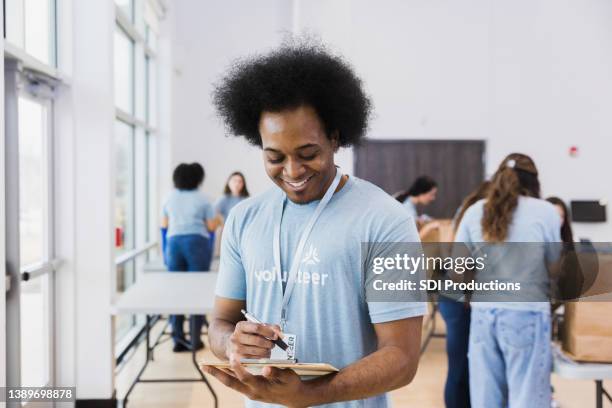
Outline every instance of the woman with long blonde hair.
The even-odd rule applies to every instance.
[[[560,219],[553,205],[540,198],[540,186],[537,169],[532,159],[525,154],[513,153],[504,159],[493,176],[485,197],[466,210],[457,231],[455,242],[465,243],[472,251],[487,251],[494,246],[496,261],[489,256],[485,269],[476,273],[475,282],[496,282],[506,284],[521,284],[519,291],[475,291],[471,299],[472,310],[469,343],[470,404],[475,408],[500,407],[504,406],[538,408],[550,407],[551,392],[550,381],[551,360],[550,337],[550,305],[548,300],[550,280],[547,265],[556,260],[556,254],[550,243],[560,242]]]

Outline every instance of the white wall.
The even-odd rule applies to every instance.
[[[519,151],[531,155],[539,166],[544,195],[558,195],[565,199],[611,199],[612,183],[608,182],[604,164],[611,150],[612,117],[606,113],[612,109],[612,25],[608,24],[612,15],[612,3],[605,0],[588,0],[580,2],[545,0],[494,1],[472,0],[458,3],[451,0],[386,2],[384,7],[372,8],[370,2],[360,0],[351,2],[351,28],[353,43],[352,58],[359,73],[365,80],[375,103],[377,116],[368,135],[374,138],[487,139],[487,173],[492,174],[503,157],[510,152]],[[612,223],[595,225],[574,224],[576,235],[602,241],[612,239]],[[580,157],[570,158],[567,151],[573,144],[580,148]]]
[[[318,35],[353,63],[375,104],[375,116],[368,134],[372,138],[455,139],[482,139],[487,141],[487,173],[491,175],[505,154],[517,151],[531,155],[539,166],[544,196],[557,195],[565,199],[612,199],[612,184],[607,179],[612,127],[612,59],[612,4],[607,0],[562,1],[554,0],[464,0],[390,0],[374,3],[368,0],[295,0],[291,2],[259,3],[242,2],[240,13],[234,13],[237,2],[209,7],[189,0],[179,3],[177,46],[184,47],[179,68],[183,75],[175,80],[174,105],[177,109],[173,157],[175,161],[200,158],[206,166],[210,176],[206,190],[217,193],[225,174],[237,166],[247,171],[252,190],[261,191],[266,182],[259,157],[248,150],[242,141],[228,141],[220,138],[209,100],[210,84],[223,69],[227,60],[275,44],[279,36],[276,30],[289,24],[294,31]],[[574,224],[575,236],[603,241],[612,239],[612,223],[602,224]],[[337,161],[349,173],[353,165],[352,154],[344,151]],[[574,144],[580,148],[579,156],[571,159],[567,151]]]
[[[113,245],[114,155],[114,131],[115,111],[113,95],[113,39],[115,15],[113,2],[91,2],[73,1],[71,11],[63,16],[70,19],[71,34],[66,34],[70,41],[63,43],[67,65],[61,69],[70,74],[68,85],[59,90],[56,117],[56,132],[58,136],[56,177],[57,257],[66,261],[56,273],[57,303],[57,324],[56,373],[58,384],[65,386],[76,386],[78,399],[110,399],[113,394],[113,339],[110,310],[111,290],[115,272]]]
[[[55,385],[60,386],[73,386],[76,382],[76,316],[75,229],[75,182],[75,136],[74,132],[72,86],[65,85],[56,90],[57,96],[54,103],[54,135],[62,135],[54,139],[54,175],[54,208],[55,236],[54,244],[55,256],[63,261],[55,273],[55,336],[54,340],[55,354]],[[66,78],[71,78],[73,71],[73,2],[69,0],[58,1],[57,17],[58,64],[59,69]]]
[[[211,102],[212,85],[225,71],[231,61],[236,58],[275,47],[291,29],[291,3],[285,0],[241,1],[205,2],[198,0],[181,0],[172,3],[175,22],[173,54],[174,64],[173,98],[172,167],[181,162],[198,161],[204,165],[207,174],[203,189],[212,197],[219,196],[230,173],[236,169],[246,173],[249,190],[261,191],[270,185],[265,175],[259,149],[248,145],[240,138],[227,138],[222,124],[216,117]],[[170,172],[164,177],[171,178]]]
[[[612,149],[612,117],[609,113],[612,108],[612,44],[612,3],[605,0],[590,0],[581,2],[545,0],[535,2],[522,0],[517,2],[500,2],[492,14],[491,32],[494,43],[492,78],[490,165],[497,164],[503,154],[511,150],[521,150],[533,156],[542,174],[541,179],[544,193],[558,195],[565,199],[612,199],[612,185],[608,177],[612,168],[609,163]],[[612,241],[612,222],[604,224],[574,224],[575,235],[601,241]],[[580,150],[578,158],[569,158],[568,148],[576,144]]]

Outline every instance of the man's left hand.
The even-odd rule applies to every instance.
[[[283,405],[290,407],[307,407],[305,389],[306,391],[306,385],[294,371],[290,369],[281,369],[273,367],[264,367],[261,375],[252,375],[237,361],[231,361],[230,365],[231,371],[224,371],[211,366],[203,367],[206,373],[212,375],[225,385],[243,394],[248,398],[252,400]]]

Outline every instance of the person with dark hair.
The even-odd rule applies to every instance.
[[[577,256],[571,225],[571,219],[568,207],[563,200],[557,197],[549,197],[545,200],[553,204],[558,213],[561,220],[561,236],[563,243],[563,252],[562,259],[560,263],[559,274],[553,287],[555,296],[557,301],[553,303],[553,310],[566,301],[579,298],[592,284],[594,280],[594,275],[589,273],[585,277],[584,271],[591,271],[595,268],[587,268],[583,270]]]
[[[568,249],[574,249],[574,240],[571,225],[568,207],[563,200],[557,197],[549,197],[545,200],[554,205],[560,217],[561,221],[561,236],[562,240]]]
[[[446,327],[446,347],[448,367],[444,392],[445,408],[470,408],[468,356],[469,333],[471,308],[463,292],[457,293],[440,290],[438,298],[438,307]],[[481,184],[465,198],[456,213],[453,223],[455,232],[468,208],[478,201],[484,198],[491,182],[486,181]]]
[[[249,194],[244,176],[241,172],[237,171],[231,174],[228,179],[224,188],[223,196],[216,201],[215,208],[216,212],[222,215],[224,220],[228,217],[230,211],[236,204],[249,197]]]
[[[416,221],[418,219],[418,215],[416,206],[421,205],[425,206],[428,205],[436,199],[437,189],[437,183],[431,177],[425,176],[420,176],[415,180],[411,186],[406,192],[402,200],[403,203]]]
[[[553,205],[541,199],[537,168],[531,158],[523,154],[513,153],[504,159],[491,180],[485,199],[478,201],[466,210],[456,232],[455,243],[463,243],[471,251],[487,258],[484,269],[475,273],[475,282],[520,283],[520,291],[474,291],[471,296],[471,319],[469,339],[469,366],[471,406],[477,408],[509,406],[541,408],[550,407],[551,397],[550,372],[552,367],[550,302],[549,297],[550,282],[548,266],[558,261],[560,236],[560,219]]]
[[[262,148],[265,171],[276,186],[263,194],[238,203],[230,212],[224,228],[214,319],[209,329],[211,348],[216,357],[229,360],[232,374],[207,366],[207,372],[247,397],[247,406],[309,406],[331,404],[335,407],[385,407],[388,403],[387,391],[406,385],[413,379],[418,364],[422,321],[426,308],[420,297],[413,302],[382,303],[365,301],[362,265],[373,262],[370,252],[360,259],[361,242],[419,242],[416,228],[401,205],[371,183],[342,173],[335,165],[334,158],[338,148],[356,145],[365,134],[371,104],[363,91],[361,82],[347,63],[321,46],[288,44],[268,54],[238,62],[219,83],[214,94],[214,102],[229,131]],[[327,362],[339,368],[340,372],[310,380],[301,379],[294,371],[266,367],[261,375],[251,375],[239,364],[242,358],[288,358],[272,341],[280,336],[295,343],[292,355],[301,362]],[[245,309],[267,324],[245,322],[240,309]]]
[[[408,190],[396,197],[397,200],[403,203],[409,214],[417,224],[419,228],[419,235],[422,240],[432,229],[439,228],[439,222],[435,221],[429,221],[432,219],[425,215],[419,217],[417,211],[417,205],[423,206],[427,206],[436,199],[438,189],[436,181],[428,176],[421,176],[416,179]]]
[[[180,163],[173,172],[174,189],[163,205],[162,230],[166,229],[167,244],[165,250],[165,259],[169,272],[200,272],[209,270],[212,256],[212,249],[209,241],[211,232],[215,230],[221,222],[220,217],[215,217],[212,205],[198,190],[204,180],[205,174],[203,167],[198,163]],[[172,326],[172,336],[174,343],[173,351],[178,352],[202,348],[203,344],[200,338],[201,329],[205,321],[204,315],[190,315],[190,328],[191,344],[186,342],[183,329],[184,315],[171,315],[169,320]]]
[[[205,172],[202,166],[198,163],[190,163],[192,164],[180,163],[175,169],[173,173],[173,179],[174,187],[179,190],[190,191],[198,189],[203,182],[205,176]]]

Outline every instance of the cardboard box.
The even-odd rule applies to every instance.
[[[563,335],[563,350],[572,358],[577,361],[592,362],[612,363],[612,302],[588,301],[580,302],[568,302],[565,306],[565,313]]]
[[[438,229],[434,229],[428,232],[421,240],[423,242],[453,242],[453,227],[452,220],[448,219],[440,219],[431,221],[432,222],[437,222],[441,225]]]

